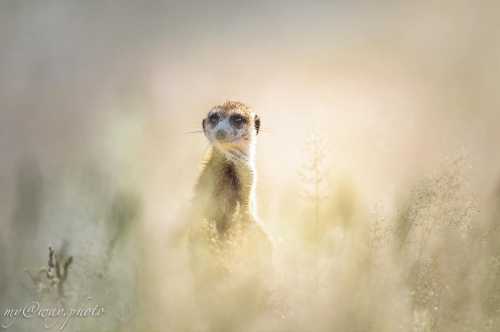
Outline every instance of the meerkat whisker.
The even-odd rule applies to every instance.
[[[230,154],[238,160],[248,161],[248,156],[242,152],[238,150],[229,150],[228,153]]]
[[[195,131],[189,131],[183,133],[185,134],[192,134],[203,133],[203,130],[193,130]]]
[[[246,157],[244,158],[248,157],[248,153],[247,152],[242,150],[238,148],[234,148],[235,153],[236,153],[241,156]]]

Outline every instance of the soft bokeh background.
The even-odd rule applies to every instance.
[[[29,298],[18,291],[24,268],[45,264],[47,244],[67,245],[75,258],[75,270],[91,273],[86,284],[92,294],[107,288],[113,292],[99,299],[105,303],[137,302],[151,317],[137,319],[135,328],[186,330],[193,313],[183,307],[183,279],[168,262],[167,234],[181,222],[179,216],[187,205],[207,144],[202,134],[186,134],[200,128],[201,119],[212,106],[228,99],[245,101],[261,116],[263,132],[258,141],[258,214],[277,242],[277,290],[289,307],[281,321],[266,317],[259,323],[271,330],[328,330],[335,327],[345,331],[444,331],[499,330],[500,302],[498,208],[500,119],[500,6],[497,1],[381,1],[366,3],[347,1],[215,1],[5,1],[0,4],[0,260],[0,309]],[[378,257],[384,267],[369,271],[366,257],[378,252],[368,245],[370,236],[381,239],[384,248]],[[309,187],[316,173],[323,177],[318,196]],[[315,173],[308,161],[321,154],[321,168]],[[108,323],[110,329],[131,325],[118,319]],[[251,330],[256,326],[241,324],[237,330]],[[73,288],[85,287],[73,276]],[[310,142],[311,133],[320,138]]]

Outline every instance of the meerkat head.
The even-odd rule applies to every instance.
[[[252,160],[254,154],[256,137],[260,129],[260,119],[252,110],[243,103],[231,101],[228,101],[223,104],[216,106],[210,110],[206,118],[203,119],[202,125],[205,135],[212,145],[226,156],[230,160],[248,162]]]

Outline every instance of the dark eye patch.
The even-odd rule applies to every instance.
[[[210,123],[210,124],[214,125],[217,124],[220,119],[220,117],[218,113],[213,113],[209,115],[208,119]]]
[[[247,121],[246,118],[239,114],[233,114],[232,116],[231,114],[230,121],[231,125],[237,128],[241,128],[246,122]]]

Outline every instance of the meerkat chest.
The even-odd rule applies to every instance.
[[[217,198],[223,199],[227,201],[234,201],[235,203],[240,199],[241,185],[242,185],[240,176],[237,171],[234,165],[229,163],[222,165],[215,178],[214,189],[214,193]]]

